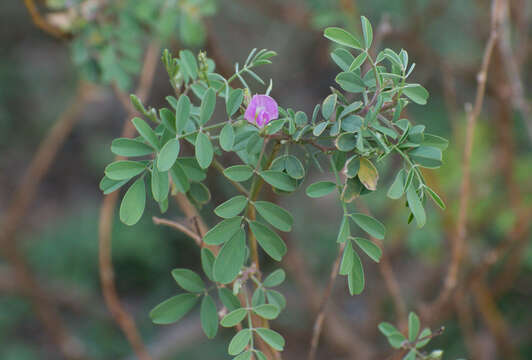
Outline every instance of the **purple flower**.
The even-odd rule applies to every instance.
[[[254,95],[251,100],[247,108],[244,116],[246,120],[251,123],[256,124],[259,128],[263,127],[271,121],[278,118],[278,106],[275,100],[271,97],[267,95]]]

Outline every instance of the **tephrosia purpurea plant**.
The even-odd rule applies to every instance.
[[[283,336],[269,326],[269,321],[277,318],[285,306],[285,297],[275,289],[286,279],[282,268],[265,275],[261,270],[259,253],[263,252],[277,262],[288,252],[281,233],[292,231],[293,219],[288,211],[261,197],[263,186],[270,186],[276,194],[287,196],[303,187],[309,197],[318,198],[335,192],[343,214],[337,235],[323,240],[340,249],[341,259],[337,272],[346,277],[349,291],[353,296],[364,291],[365,281],[361,255],[379,263],[383,251],[376,241],[385,239],[385,225],[356,206],[356,199],[375,191],[386,191],[390,199],[404,202],[408,210],[405,218],[421,227],[427,222],[424,207],[427,199],[444,209],[443,201],[426,183],[421,168],[438,168],[442,163],[442,151],[448,146],[445,139],[425,132],[425,126],[413,124],[401,114],[409,103],[424,105],[429,94],[421,85],[407,82],[416,64],[409,62],[407,51],[381,50],[374,58],[370,50],[373,41],[372,28],[367,18],[362,17],[362,39],[340,28],[327,28],[323,34],[338,47],[330,55],[340,69],[330,94],[309,114],[289,108],[282,100],[269,97],[273,82],[266,83],[256,72],[260,66],[270,64],[275,51],[253,49],[243,63],[235,65],[235,73],[227,79],[217,73],[214,62],[201,52],[196,57],[188,50],[180,51],[178,58],[165,51],[162,58],[175,93],[167,98],[170,107],[158,109],[147,108],[134,95],[130,98],[143,117],[131,120],[140,136],[134,139],[121,138],[113,140],[111,152],[129,159],[116,161],[107,166],[100,187],[107,194],[129,184],[120,206],[120,218],[125,224],[134,225],[142,216],[149,194],[158,203],[162,214],[169,208],[169,197],[182,193],[198,208],[208,208],[211,193],[204,182],[210,167],[224,175],[238,194],[215,207],[214,212],[220,219],[207,233],[174,224],[201,245],[202,276],[188,269],[173,269],[172,275],[183,292],[160,303],[149,313],[154,323],[165,324],[177,322],[199,303],[202,328],[209,339],[217,335],[219,326],[236,328],[237,332],[228,345],[228,353],[236,359],[277,359],[285,344]],[[419,333],[419,318],[411,313],[408,339],[390,324],[384,323],[379,327],[394,347],[408,349],[407,359],[430,358],[439,354],[424,355],[418,349],[432,338],[429,329]],[[384,190],[378,185],[380,161],[393,155],[403,164],[390,187]],[[330,174],[330,180],[309,184],[304,180],[313,169]],[[240,161],[224,165],[218,160],[224,152],[234,152]],[[187,146],[193,148],[192,156],[185,156],[183,149]],[[318,325],[313,342],[317,344],[320,330]]]

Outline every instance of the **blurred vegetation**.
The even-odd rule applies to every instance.
[[[417,65],[414,77],[432,93],[427,106],[409,109],[409,118],[450,139],[441,170],[426,173],[429,183],[447,202],[446,212],[429,205],[428,223],[421,231],[407,221],[406,212],[386,202],[384,190],[368,196],[365,204],[386,223],[389,235],[383,245],[409,311],[432,301],[438,293],[449,262],[459,201],[466,116],[463,105],[474,101],[477,73],[489,31],[490,2],[451,0],[361,0],[251,1],[231,0],[143,1],[51,0],[35,4],[43,16],[60,31],[54,37],[35,26],[23,2],[6,2],[2,7],[0,63],[0,206],[3,222],[14,193],[38,145],[84,83],[91,82],[91,95],[77,115],[79,119],[49,169],[11,241],[16,243],[31,270],[74,337],[79,339],[89,359],[132,359],[132,349],[109,314],[102,297],[98,269],[98,213],[102,198],[98,185],[105,165],[111,161],[110,140],[119,135],[126,113],[116,94],[134,89],[148,44],[158,43],[175,53],[181,48],[203,49],[220,64],[220,72],[232,70],[226,66],[244,58],[252,47],[273,49],[280,54],[264,73],[274,81],[273,96],[281,102],[310,113],[333,83],[334,67],[320,29],[337,24],[357,32],[361,13],[382,26],[382,45],[396,49],[406,48]],[[505,68],[507,53],[496,47],[489,73],[486,98],[474,137],[471,198],[462,278],[468,278],[489,253],[509,243],[480,282],[490,295],[488,299],[477,286],[461,289],[453,304],[434,316],[433,327],[446,326],[443,334],[435,338],[429,347],[445,349],[445,358],[532,359],[532,313],[528,304],[532,301],[532,245],[529,240],[532,197],[532,156],[528,114],[515,103],[515,83]],[[195,314],[182,324],[165,327],[154,326],[148,318],[148,310],[178,289],[168,273],[175,267],[199,268],[199,251],[191,240],[171,229],[155,226],[147,215],[133,228],[114,220],[112,249],[117,291],[126,308],[133,314],[143,338],[157,359],[225,359],[225,343],[232,330],[224,330],[216,341],[206,343]],[[61,359],[60,352],[48,338],[9,261],[9,253],[2,244],[0,274],[0,358],[10,360]],[[294,214],[295,228],[288,247],[302,255],[319,288],[325,283],[336,251],[333,245],[341,216],[331,198],[312,200],[299,193],[284,205]],[[354,335],[369,345],[377,358],[387,358],[392,352],[376,328],[377,322],[399,320],[379,266],[365,261],[369,287],[361,296],[349,297],[345,284],[339,280],[333,294],[334,307],[350,324]],[[274,324],[287,335],[286,359],[305,359],[314,316],[307,308],[296,274],[289,272],[284,288],[289,303],[283,319]],[[511,1],[508,12],[509,39],[524,92],[524,99],[530,109],[532,6],[527,0]],[[172,90],[159,63],[147,105],[161,105]],[[217,204],[231,192],[211,173],[207,181],[213,190],[213,204]],[[340,359],[351,358],[324,340],[319,356]],[[381,175],[380,184],[391,184],[393,173]],[[180,218],[184,215],[171,208],[167,217]],[[159,210],[152,205],[147,213],[157,215]]]

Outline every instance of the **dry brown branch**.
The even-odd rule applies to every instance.
[[[1,225],[0,242],[4,256],[14,271],[17,281],[23,292],[30,300],[46,330],[65,358],[70,359],[83,358],[84,348],[68,331],[51,299],[47,297],[39,282],[33,275],[23,256],[18,250],[18,246],[13,237],[25,218],[26,213],[37,192],[38,187],[48,171],[57,153],[68,136],[79,117],[89,96],[89,87],[82,82],[78,88],[77,93],[73,102],[58,119],[38,148],[15,193],[6,213],[3,217]]]
[[[103,294],[108,308],[128,340],[140,360],[151,360],[150,356],[146,350],[132,317],[123,307],[118,297],[114,280],[114,272],[112,264],[111,245],[111,232],[112,228],[114,211],[118,197],[118,191],[105,196],[100,212],[99,227],[99,248],[100,276]],[[147,50],[141,75],[136,93],[138,97],[142,100],[146,99],[151,88],[153,78],[158,61],[159,49],[159,44],[151,43]],[[123,127],[122,133],[122,137],[133,137],[135,130],[129,118],[135,114],[135,110],[131,105],[127,105],[128,117]],[[124,98],[120,94],[119,98]]]
[[[326,288],[323,293],[318,312],[316,319],[314,323],[312,337],[309,351],[308,360],[315,360],[321,332],[327,308],[327,304],[331,295],[338,272],[344,248],[345,248],[345,243],[342,243],[338,248],[338,254],[333,264],[329,278]]]
[[[471,159],[473,147],[473,142],[476,123],[482,109],[489,66],[494,48],[498,40],[502,16],[505,0],[493,0],[492,7],[492,15],[490,36],[485,47],[484,53],[480,70],[477,77],[477,87],[475,101],[473,107],[468,109],[467,126],[462,164],[462,180],[460,190],[460,197],[459,210],[455,233],[451,239],[452,252],[451,261],[444,282],[442,290],[433,304],[432,311],[426,311],[425,315],[434,314],[438,308],[449,300],[451,294],[457,286],[460,268],[465,249],[464,243],[467,235],[467,228],[469,201],[470,197],[471,167]]]
[[[154,224],[157,225],[163,225],[168,226],[177,230],[181,232],[194,240],[197,245],[201,247],[202,245],[202,238],[195,232],[189,229],[189,228],[184,225],[177,222],[166,219],[160,218],[153,216],[152,219]]]
[[[498,356],[501,358],[518,360],[520,357],[512,342],[508,326],[502,315],[498,309],[496,304],[489,290],[482,279],[479,280],[472,283],[472,288],[477,306],[487,327],[494,337],[497,344],[501,352]]]
[[[57,38],[61,39],[70,38],[71,34],[53,25],[44,19],[39,12],[35,3],[34,0],[24,0],[24,3],[31,17],[33,22],[36,26],[44,31],[49,34]]]

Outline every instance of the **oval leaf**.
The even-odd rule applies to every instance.
[[[215,214],[223,218],[232,218],[238,215],[243,211],[247,204],[248,200],[245,196],[239,195],[232,198],[221,204],[214,209]]]
[[[213,270],[213,275],[215,280],[223,284],[227,284],[233,281],[240,271],[244,263],[246,254],[245,233],[243,229],[241,229],[228,241],[227,241],[221,249],[214,263]]]
[[[195,305],[198,299],[197,295],[191,294],[180,294],[164,301],[155,307],[150,313],[150,317],[155,324],[170,324],[178,321],[188,313]]]
[[[174,164],[178,156],[180,148],[179,140],[174,138],[168,141],[162,148],[157,158],[157,167],[161,172],[168,171]]]
[[[287,250],[286,246],[283,240],[276,233],[266,226],[256,221],[250,221],[250,227],[253,233],[256,237],[259,244],[265,252],[275,260],[280,261],[285,254]]]
[[[269,223],[273,226],[282,231],[286,232],[291,231],[293,222],[293,217],[289,212],[275,204],[265,201],[254,201],[254,206],[258,213]]]
[[[213,150],[212,144],[208,136],[200,131],[197,136],[195,144],[195,153],[198,163],[203,170],[210,166],[214,155]]]
[[[200,276],[193,271],[186,269],[174,269],[171,273],[173,277],[180,287],[181,286],[184,290],[191,292],[198,293],[202,293],[205,289],[205,285],[203,281]]]
[[[385,235],[385,228],[383,224],[374,218],[370,216],[363,214],[359,213],[355,213],[350,216],[359,227],[370,235],[378,239],[382,240]]]
[[[119,214],[121,221],[125,224],[130,226],[136,224],[141,218],[145,208],[146,196],[144,178],[139,178],[133,183],[124,196],[121,203]]]
[[[322,197],[327,195],[334,191],[336,189],[336,185],[334,182],[328,181],[320,181],[322,182],[317,182],[308,186],[306,190],[306,194],[310,197],[315,198]]]

